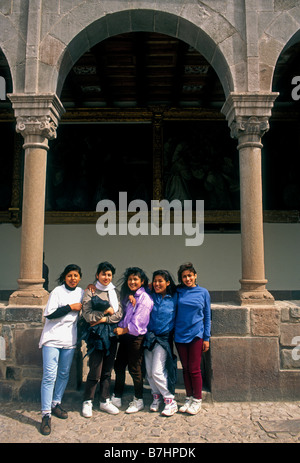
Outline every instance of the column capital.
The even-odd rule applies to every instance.
[[[57,94],[9,94],[8,96],[12,103],[17,123],[16,127],[16,131],[24,136],[25,143],[28,136],[38,136],[48,140],[56,138],[56,130],[60,119],[65,110],[64,109],[62,104],[56,95]]]
[[[246,135],[251,137],[253,142],[258,142],[265,132],[269,130],[269,119],[272,114],[272,110],[275,100],[279,94],[277,92],[261,93],[256,93],[252,94],[248,93],[238,93],[232,92],[229,95],[221,110],[221,111],[225,116],[231,131],[231,136],[238,139]]]

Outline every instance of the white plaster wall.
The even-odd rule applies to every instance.
[[[185,247],[185,236],[157,237],[149,237],[115,236],[101,237],[97,234],[95,225],[46,225],[45,230],[45,249],[46,259],[50,272],[50,290],[56,285],[55,280],[63,269],[68,263],[77,263],[83,268],[83,286],[92,281],[98,263],[107,259],[117,267],[115,282],[117,281],[126,267],[135,265],[144,268],[150,278],[153,271],[159,268],[168,268],[176,278],[178,266],[183,262],[191,260],[197,269],[199,283],[211,290],[236,290],[240,288],[239,280],[241,276],[240,249],[240,234],[206,234],[202,245],[198,247]],[[268,289],[284,290],[291,290],[300,289],[300,224],[265,224],[265,250],[266,276],[269,280]],[[16,289],[19,275],[19,264],[21,229],[17,229],[11,225],[3,224],[0,228],[0,290]]]

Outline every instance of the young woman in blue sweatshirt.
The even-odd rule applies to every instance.
[[[178,273],[179,288],[177,288],[178,300],[177,313],[175,323],[175,334],[174,339],[183,369],[183,375],[186,392],[186,399],[184,404],[178,411],[194,414],[199,412],[201,408],[202,398],[202,386],[201,363],[202,352],[208,351],[209,346],[211,319],[210,296],[207,290],[196,284],[197,274],[193,264],[188,263],[180,266]]]

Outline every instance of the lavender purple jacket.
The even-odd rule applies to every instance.
[[[150,318],[150,314],[152,310],[153,306],[153,301],[149,295],[146,291],[144,287],[140,287],[134,295],[136,302],[134,308],[130,301],[127,302],[124,308],[124,318],[119,322],[118,326],[122,328],[128,328],[128,333],[135,336],[144,335],[147,331],[147,326],[149,322]]]

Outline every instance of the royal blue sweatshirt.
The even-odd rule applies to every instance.
[[[177,315],[175,322],[175,334],[174,338],[175,342],[184,343],[188,343],[197,337],[202,338],[204,341],[208,341],[210,337],[211,317],[210,297],[209,292],[205,289],[197,285],[191,288],[184,286],[177,287],[178,297]]]

